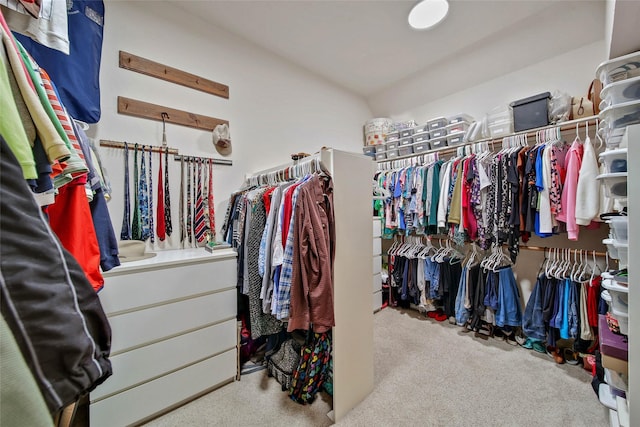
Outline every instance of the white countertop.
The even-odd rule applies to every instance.
[[[108,277],[113,276],[146,270],[164,268],[171,266],[184,265],[194,263],[201,263],[230,258],[234,258],[238,255],[235,250],[229,248],[216,250],[210,252],[203,248],[190,248],[188,249],[166,250],[154,252],[158,255],[153,257],[141,260],[128,262],[124,262],[119,266],[112,269],[107,272],[103,272],[103,277]]]

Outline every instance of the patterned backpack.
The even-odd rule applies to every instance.
[[[328,378],[330,370],[331,352],[331,341],[329,333],[314,333],[305,346],[301,349],[299,363],[293,374],[293,381],[289,391],[291,399],[301,404],[312,403],[318,391],[322,389],[324,383]]]
[[[282,343],[278,351],[269,358],[267,365],[267,369],[268,375],[274,377],[281,385],[282,391],[286,391],[292,386],[293,374],[299,363],[301,346],[292,337]]]

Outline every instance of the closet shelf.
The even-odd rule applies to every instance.
[[[422,156],[435,153],[440,154],[446,154],[455,153],[459,148],[479,143],[486,142],[490,143],[493,151],[493,144],[496,142],[501,143],[502,139],[518,135],[527,135],[528,138],[531,137],[535,138],[537,131],[559,127],[562,132],[566,131],[575,130],[577,125],[584,123],[591,125],[596,129],[596,121],[599,116],[590,116],[582,118],[537,128],[531,129],[525,131],[512,133],[503,137],[482,139],[453,146],[449,146],[401,156],[395,157],[391,159],[376,160],[376,163],[384,163],[389,162]]]

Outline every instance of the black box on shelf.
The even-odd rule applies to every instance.
[[[548,103],[551,96],[550,92],[547,92],[512,102],[510,105],[513,111],[514,129],[515,132],[541,127],[549,125],[548,112]]]

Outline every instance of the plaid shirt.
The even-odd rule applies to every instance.
[[[292,213],[284,251],[283,261],[279,281],[277,288],[277,292],[274,291],[275,298],[272,304],[272,313],[280,320],[288,319],[289,315],[291,287],[293,274],[294,240],[295,214],[295,208],[300,186],[298,186],[294,191],[292,198]],[[301,183],[302,184],[310,178],[306,176]]]

